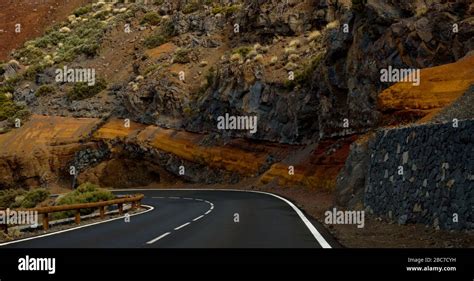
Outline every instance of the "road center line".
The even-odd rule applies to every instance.
[[[194,219],[192,220],[195,221],[196,221],[204,217],[204,215],[202,215],[198,217]]]
[[[165,233],[162,235],[154,239],[147,242],[147,244],[152,244],[161,239],[169,235],[171,232],[166,232],[168,233]]]
[[[176,197],[153,197],[151,198],[162,199],[167,199],[165,198],[172,199],[179,199],[192,200],[204,202],[208,203],[210,205],[210,209],[204,214],[200,216],[195,218],[192,220],[193,222],[197,221],[207,215],[214,209],[214,205],[213,203],[203,199],[194,198]],[[147,242],[147,244],[152,244],[161,239],[171,234],[171,231],[170,231],[154,239]],[[192,222],[188,222],[184,224],[173,229],[176,231],[187,226],[188,225]]]
[[[190,224],[192,222],[188,222],[180,226],[175,228],[174,230],[178,230]]]

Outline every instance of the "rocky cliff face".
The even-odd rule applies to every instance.
[[[444,64],[458,60],[474,48],[473,35],[473,15],[466,0],[453,3],[411,4],[401,1],[368,1],[366,5],[353,10],[340,9],[335,13],[340,25],[348,24],[349,33],[342,32],[338,29],[330,30],[327,35],[328,51],[322,66],[314,74],[310,91],[318,97],[319,128],[325,135],[340,134],[342,119],[346,118],[350,121],[352,130],[362,130],[372,127],[379,121],[380,114],[377,109],[377,95],[390,84],[380,82],[380,69],[390,66],[398,68],[424,68]],[[452,32],[454,23],[459,25],[458,33]]]
[[[20,62],[29,65],[19,71],[27,81],[18,82],[13,98],[16,102],[27,105],[34,113],[73,116],[101,117],[115,115],[143,123],[196,132],[214,132],[224,138],[238,137],[295,144],[311,143],[323,138],[363,132],[384,123],[377,107],[378,94],[391,85],[380,81],[380,69],[391,66],[397,68],[424,68],[457,61],[474,48],[473,5],[467,1],[413,1],[409,3],[395,0],[371,1],[286,1],[262,0],[197,2],[183,0],[179,1],[165,1],[155,6],[136,4],[106,4],[93,6],[89,12],[70,19],[63,27],[64,33],[56,30],[15,53]],[[55,66],[71,60],[69,66],[95,68],[107,82],[107,88],[94,96],[76,100],[63,94],[72,90],[70,86],[59,84],[55,93],[47,96],[35,95],[41,85],[53,83]],[[217,131],[216,119],[226,113],[233,115],[250,115],[258,117],[258,130],[254,135],[243,131]],[[74,40],[91,27],[98,32],[86,40],[80,50],[101,50],[94,53],[75,54],[76,50],[65,50],[65,42],[55,42],[61,39]],[[127,35],[121,28],[126,22],[132,25],[133,31]],[[32,80],[27,74],[37,67],[42,68]],[[145,18],[156,13],[156,22],[148,23]],[[151,38],[160,43],[149,46]]]
[[[244,1],[160,1],[151,5],[123,3],[93,3],[15,52],[16,61],[2,65],[0,77],[1,104],[19,104],[36,114],[75,117],[103,118],[80,142],[88,143],[92,138],[94,147],[64,152],[63,168],[72,163],[82,167],[79,182],[89,179],[108,185],[112,174],[125,170],[129,165],[135,172],[145,168],[134,160],[146,157],[149,167],[137,178],[124,176],[120,180],[122,186],[159,181],[175,181],[176,177],[197,182],[236,181],[244,177],[258,177],[260,185],[275,182],[285,185],[303,185],[313,187],[334,187],[337,174],[343,166],[351,143],[362,133],[382,125],[399,124],[387,116],[400,114],[414,117],[403,120],[411,122],[440,109],[459,97],[472,82],[472,59],[465,55],[473,50],[473,5],[467,1],[400,1],[394,0],[370,1],[278,1],[274,0]],[[71,67],[95,69],[105,85],[85,90],[68,83],[55,83],[54,71],[65,64]],[[427,68],[436,75],[423,76],[419,88],[380,82],[380,69],[390,66],[397,68]],[[240,130],[222,130],[217,128],[217,118],[226,114],[258,117],[257,133]],[[109,116],[135,121],[138,128],[132,133],[110,120]],[[186,177],[179,177],[179,166],[188,166]],[[288,174],[288,166],[295,166],[295,175]],[[15,171],[14,164],[5,164],[6,170]],[[122,29],[130,23],[131,33]],[[456,73],[457,80],[445,72]],[[7,179],[10,184],[20,179]],[[440,65],[438,70],[428,68]],[[464,67],[457,72],[452,68]]]
[[[436,123],[453,124],[454,120],[460,121],[474,118],[472,110],[474,103],[473,86],[469,86],[474,82],[473,63],[474,56],[469,56],[454,63],[428,68],[421,70],[422,83],[418,86],[404,83],[397,83],[380,93],[378,99],[378,109],[383,115],[384,122],[395,128],[401,124],[407,124],[411,125],[415,122],[421,124],[429,124]],[[350,208],[361,208],[364,204],[364,194],[369,174],[370,156],[378,151],[369,149],[369,141],[374,137],[372,133],[368,133],[352,144],[350,153],[345,164],[337,178],[335,203],[340,206]],[[421,160],[419,166],[420,172],[428,168],[422,162],[430,163],[430,161]],[[452,147],[460,144],[451,143]],[[424,130],[421,126],[418,130]]]
[[[421,1],[409,4],[398,1],[372,1],[353,7],[342,2],[328,3],[324,1],[277,4],[270,1],[253,1],[244,3],[246,9],[234,20],[241,24],[242,36],[231,35],[232,40],[254,43],[271,41],[275,36],[296,35],[315,29],[320,29],[325,47],[312,52],[322,57],[311,68],[305,69],[309,73],[301,87],[291,90],[283,86],[288,78],[282,75],[280,81],[269,81],[261,67],[234,67],[224,64],[218,66],[217,78],[202,98],[195,118],[187,128],[203,130],[209,124],[214,124],[216,118],[226,112],[238,115],[257,115],[260,121],[258,134],[246,137],[294,143],[313,141],[319,138],[364,131],[380,124],[381,115],[377,107],[378,93],[391,85],[380,81],[380,69],[391,67],[398,68],[425,68],[453,62],[461,58],[474,48],[473,33],[473,10],[467,1],[426,3]],[[343,127],[344,119],[349,120],[349,128]]]

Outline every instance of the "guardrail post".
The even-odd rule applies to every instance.
[[[81,220],[80,211],[80,209],[77,209],[75,215],[75,222],[76,224],[80,224]]]
[[[101,206],[99,209],[100,213],[100,218],[104,218],[105,216],[105,206]]]
[[[122,215],[123,213],[123,203],[119,203],[118,206],[119,214]]]
[[[43,230],[48,230],[49,228],[49,215],[48,213],[44,213],[43,216]]]

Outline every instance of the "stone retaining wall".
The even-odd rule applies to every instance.
[[[474,120],[467,120],[458,122],[458,127],[453,127],[453,122],[379,131],[369,144],[370,159],[366,181],[364,200],[366,208],[374,214],[390,218],[401,224],[410,223],[421,223],[444,229],[474,229]]]

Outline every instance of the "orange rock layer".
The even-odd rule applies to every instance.
[[[399,83],[395,84],[381,93],[378,98],[378,102],[379,110],[386,113],[392,114],[401,114],[412,115],[416,117],[426,117],[421,120],[426,122],[441,109],[446,106],[452,103],[468,90],[469,86],[474,84],[474,56],[470,56],[453,63],[430,68],[422,69],[420,77],[420,85],[416,86],[410,83]]]
[[[300,151],[302,158],[295,164],[285,160],[286,163],[276,163],[260,177],[259,184],[266,184],[272,182],[276,183],[281,186],[303,186],[311,188],[332,190],[335,186],[337,176],[344,165],[345,161],[348,156],[350,149],[350,144],[357,139],[357,136],[352,136],[339,141],[340,146],[330,148],[336,144],[337,140],[327,140],[320,142],[316,148],[312,152],[308,154],[304,151]],[[294,166],[294,174],[290,174],[289,170],[289,166]]]
[[[76,152],[88,146],[94,146],[90,143],[82,144],[78,142],[89,133],[98,122],[98,119],[80,119],[57,117],[49,117],[34,115],[29,122],[20,128],[11,131],[5,134],[0,135],[0,187],[22,187],[20,186],[12,186],[12,184],[22,184],[29,186],[36,186],[46,182],[56,184],[61,174],[66,172],[66,166],[73,158]]]
[[[259,176],[266,165],[267,158],[271,155],[277,159],[285,159],[284,162],[273,164],[260,178],[259,183],[263,184],[275,181],[282,186],[305,186],[313,188],[333,188],[336,177],[343,165],[354,137],[343,140],[330,140],[322,142],[312,150],[305,149],[299,146],[282,145],[273,143],[255,143],[242,139],[236,139],[222,145],[204,145],[205,135],[160,128],[131,122],[128,128],[123,120],[113,120],[109,121],[93,132],[100,122],[98,119],[82,119],[58,117],[33,116],[31,120],[22,127],[0,136],[0,187],[10,186],[13,182],[31,186],[35,186],[45,183],[58,182],[61,177],[67,179],[67,165],[71,163],[76,152],[87,147],[95,147],[98,142],[119,139],[126,143],[131,143],[169,153],[188,161],[236,173],[248,177]],[[109,179],[106,175],[112,166],[123,169],[123,165],[132,165],[124,160],[118,158],[114,161],[100,164],[92,172],[82,171],[80,180],[85,181],[104,178]],[[152,167],[147,177],[152,178],[153,171],[165,176],[162,167]],[[288,175],[288,165],[292,165],[296,168],[294,175]],[[113,153],[115,148],[111,145]],[[88,139],[92,133],[92,139]],[[128,182],[128,178],[122,182]]]
[[[243,140],[236,140],[228,144],[219,146],[208,146],[200,145],[205,135],[198,134],[161,128],[154,126],[143,127],[142,125],[134,124],[126,129],[122,120],[112,120],[99,129],[94,135],[94,139],[99,140],[109,140],[117,138],[121,138],[127,141],[134,142],[143,146],[156,149],[173,154],[185,160],[229,171],[236,172],[243,175],[252,176],[256,175],[265,162],[269,152],[278,148],[267,147],[260,145],[252,145],[248,143],[239,143]]]

